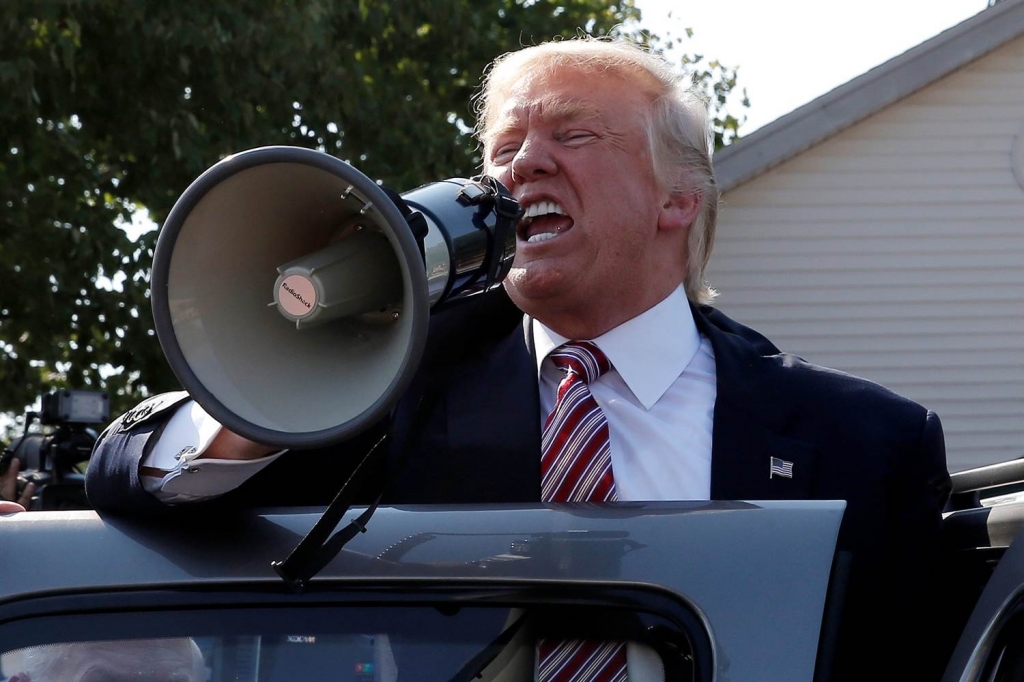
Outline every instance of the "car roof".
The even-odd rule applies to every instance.
[[[334,586],[405,584],[439,585],[512,583],[560,585],[629,586],[658,591],[691,608],[704,624],[713,644],[716,670],[735,679],[811,679],[843,502],[788,501],[774,502],[621,503],[612,508],[589,505],[413,506],[379,508],[369,523],[316,577],[314,584]],[[192,590],[222,586],[276,587],[282,584],[269,563],[285,558],[318,519],[321,509],[255,511],[135,520],[103,516],[93,512],[34,512],[0,518],[0,632],[3,628],[5,604],[16,602],[23,617],[27,600],[68,593],[188,587]]]

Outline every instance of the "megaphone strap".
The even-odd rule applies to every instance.
[[[314,526],[283,561],[273,561],[271,565],[277,574],[291,587],[297,591],[302,590],[308,582],[334,558],[348,542],[360,532],[366,532],[366,524],[380,503],[383,485],[379,490],[375,500],[366,510],[335,535],[331,535],[351,506],[361,485],[374,468],[368,465],[375,460],[383,444],[390,435],[387,431],[367,452]]]

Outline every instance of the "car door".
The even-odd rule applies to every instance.
[[[215,518],[183,518],[130,521],[84,512],[33,512],[0,518],[0,664],[6,678],[26,674],[35,682],[48,682],[37,666],[71,660],[103,663],[103,681],[118,680],[119,669],[150,680],[261,682],[296,679],[389,682],[393,680],[532,680],[536,640],[546,637],[626,642],[630,673],[642,679],[808,681],[814,680],[842,502],[774,502],[624,503],[613,508],[588,505],[472,507],[402,507],[378,509],[365,533],[360,533],[300,591],[282,582],[270,564],[288,553],[319,517],[319,510],[251,512]],[[67,676],[61,682],[94,682]]]

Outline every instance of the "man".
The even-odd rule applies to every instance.
[[[622,500],[736,499],[847,499],[848,505],[838,550],[852,557],[840,668],[855,677],[855,663],[871,664],[878,643],[897,636],[918,604],[919,574],[934,554],[948,483],[940,422],[934,414],[869,382],[815,366],[780,352],[768,340],[707,306],[715,295],[703,279],[714,235],[718,195],[711,165],[711,144],[705,108],[662,60],[623,43],[573,39],[527,48],[500,58],[488,73],[479,103],[479,129],[485,172],[499,178],[527,210],[517,229],[517,255],[505,289],[524,317],[521,327],[498,300],[454,309],[433,318],[427,360],[395,413],[386,502],[496,502],[583,499]],[[220,429],[191,402],[172,410],[186,396],[173,396],[144,419],[111,425],[91,461],[87,488],[96,506],[127,511],[213,498],[234,503],[321,502],[342,480],[353,458],[310,453],[279,454]],[[354,452],[364,452],[377,433],[347,446]],[[565,435],[579,423],[585,435]],[[582,364],[604,371],[582,374]],[[575,366],[564,357],[581,353]],[[564,473],[584,469],[575,479]]]

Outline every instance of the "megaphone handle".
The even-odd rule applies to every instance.
[[[516,210],[510,213],[507,206],[507,198],[499,194],[495,196],[494,210],[496,218],[493,232],[490,236],[492,240],[489,251],[486,275],[487,280],[485,288],[488,290],[502,278],[502,265],[504,257],[505,245],[508,239],[509,231],[515,229],[515,225],[522,213],[518,208],[519,204],[515,201]]]
[[[293,550],[284,561],[276,560],[271,563],[272,568],[292,589],[299,591],[338,554],[345,544],[360,532],[365,532],[367,523],[379,504],[383,490],[383,486],[372,504],[358,517],[325,543],[352,505],[357,485],[365,475],[365,468],[390,435],[390,428],[368,451],[342,486],[333,500],[313,527]]]
[[[493,212],[495,217],[494,228],[486,230],[488,239],[487,255],[483,270],[484,281],[484,290],[489,290],[502,279],[502,265],[506,244],[510,230],[514,230],[516,223],[523,214],[523,209],[517,200],[502,192],[500,183],[493,177],[486,175],[480,175],[471,179],[471,184],[464,186],[459,196],[460,203],[485,205],[487,212]]]

